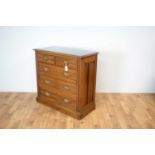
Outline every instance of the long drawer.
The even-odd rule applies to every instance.
[[[40,75],[43,75],[48,76],[54,78],[56,78],[62,80],[66,80],[68,82],[76,83],[77,79],[77,71],[75,70],[71,70],[71,69],[66,72],[65,72],[64,68],[51,65],[50,65],[43,63],[38,63],[38,71]]]
[[[52,92],[53,93],[55,93],[60,96],[66,96],[74,100],[78,99],[77,98],[77,94],[76,96],[77,91],[77,87],[76,84],[68,83],[57,79],[51,78],[48,77],[43,75],[39,75],[38,78],[39,82],[39,86],[48,90]]]
[[[54,103],[57,104],[59,104],[64,107],[69,108],[73,110],[77,109],[76,108],[76,100],[75,100],[65,97],[60,96],[46,89],[39,87],[39,93],[40,97],[46,99],[44,100],[49,100]]]

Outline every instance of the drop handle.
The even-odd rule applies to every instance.
[[[69,62],[65,60],[64,63],[66,65],[68,65]]]
[[[44,80],[45,85],[46,84],[49,84],[51,82],[48,80]]]
[[[64,99],[64,103],[69,103],[71,101],[69,99],[65,98]]]
[[[44,62],[45,61],[49,60],[49,58],[47,57],[43,57]]]
[[[45,92],[46,97],[47,96],[48,96],[52,95],[48,92]]]
[[[48,72],[49,69],[46,67],[45,66],[43,70],[46,72]]]
[[[63,90],[67,90],[71,89],[67,86],[62,87],[65,89]]]
[[[68,77],[67,76],[70,74],[68,72],[64,72],[64,76]]]

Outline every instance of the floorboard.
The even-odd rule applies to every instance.
[[[52,108],[36,102],[36,93],[0,93],[0,128],[27,128],[25,129],[32,128],[64,128],[62,129],[69,128],[93,128],[98,129],[102,128],[109,129],[130,129],[155,128],[155,94],[132,94],[104,93],[96,94],[96,109],[81,120],[77,120],[71,117],[59,112]]]

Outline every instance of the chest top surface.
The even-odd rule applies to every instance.
[[[63,54],[71,55],[75,56],[82,57],[89,55],[97,54],[98,52],[87,50],[75,48],[68,47],[58,46],[49,46],[51,47],[38,48],[33,50],[36,50],[44,52],[44,51],[47,52],[45,51],[49,52],[53,52]]]

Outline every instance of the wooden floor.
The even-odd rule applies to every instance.
[[[155,128],[155,94],[96,94],[96,110],[87,115],[83,120],[77,120],[71,117],[59,112],[52,108],[40,104],[35,101],[36,95],[35,93],[0,93],[0,128]]]

